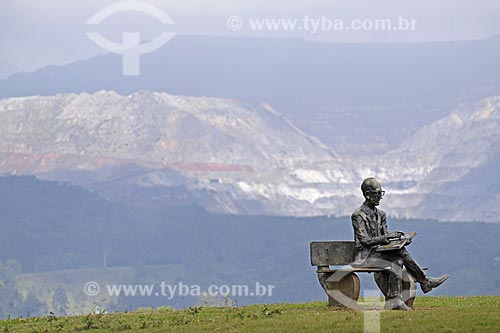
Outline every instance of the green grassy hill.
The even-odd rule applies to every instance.
[[[102,332],[120,331],[125,332],[168,332],[172,331],[185,332],[306,332],[363,332],[364,317],[380,314],[380,332],[498,332],[500,328],[500,317],[498,313],[500,306],[500,296],[484,296],[480,297],[420,297],[416,299],[414,312],[390,311],[378,311],[369,306],[366,311],[356,311],[337,308],[328,308],[325,302],[314,302],[299,304],[286,304],[254,305],[242,307],[194,307],[184,310],[174,310],[170,308],[161,308],[153,311],[146,309],[130,313],[98,314],[64,317],[45,317],[21,319],[11,319],[0,321],[0,330],[7,332],[60,332],[79,331]],[[367,304],[366,300],[360,302],[360,306]]]

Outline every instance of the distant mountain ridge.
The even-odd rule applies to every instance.
[[[102,90],[113,90],[125,95],[141,90],[166,91],[176,95],[206,96],[275,102],[280,99],[333,97],[337,102],[358,100],[360,105],[385,103],[387,99],[400,99],[408,102],[416,97],[420,100],[424,96],[443,99],[461,97],[480,92],[482,96],[489,95],[500,85],[500,66],[496,60],[500,54],[500,38],[494,36],[484,39],[464,41],[404,43],[350,43],[318,42],[289,38],[194,36],[180,35],[161,48],[141,59],[141,75],[137,77],[123,77],[121,69],[121,56],[114,54],[102,55],[63,66],[49,66],[30,73],[20,73],[0,82],[0,98],[66,93],[96,92]]]
[[[19,71],[11,62],[6,59],[0,57],[0,79],[4,79],[15,73]]]

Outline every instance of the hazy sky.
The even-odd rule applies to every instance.
[[[315,40],[352,42],[369,41],[421,41],[477,39],[500,33],[500,0],[478,0],[474,1],[458,0],[347,0],[299,0],[281,1],[259,0],[244,1],[226,0],[148,0],[144,2],[154,5],[170,16],[176,22],[168,30],[180,34],[226,35],[238,36],[253,35],[279,37],[297,37]],[[143,39],[153,39],[165,29],[155,18],[141,13],[119,13],[106,19],[98,27],[90,27],[84,23],[98,11],[110,4],[120,2],[115,0],[0,0],[0,58],[6,59],[18,69],[31,70],[51,64],[62,64],[90,57],[105,51],[86,38],[85,31],[97,31],[109,39],[120,43],[123,31],[140,31]],[[302,30],[286,31],[257,31],[250,29],[249,19],[278,18],[302,20],[305,16],[315,19],[343,20],[347,22],[354,19],[389,19],[396,20],[400,17],[418,20],[414,31],[318,31],[313,33]],[[227,25],[227,18],[235,15],[242,19],[243,27],[237,31],[230,30]]]

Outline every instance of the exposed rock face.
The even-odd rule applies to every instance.
[[[462,106],[446,117],[418,131],[397,150],[389,154],[396,159],[399,155],[402,164],[426,166],[427,170],[416,181],[416,185],[408,190],[408,195],[419,198],[414,206],[407,206],[407,214],[414,216],[425,217],[439,216],[442,220],[469,220],[500,221],[500,177],[497,172],[500,168],[500,96],[485,99],[474,105]],[[397,207],[403,212],[404,201]]]
[[[0,100],[0,171],[21,174],[36,174],[45,179],[65,179],[102,192],[112,198],[140,200],[154,200],[167,204],[196,203],[212,211],[229,213],[303,216],[318,215],[348,215],[363,200],[359,188],[362,179],[371,175],[379,178],[388,192],[381,205],[391,216],[435,218],[443,220],[474,220],[500,222],[500,175],[500,97],[487,98],[474,105],[463,105],[445,117],[417,131],[396,149],[385,154],[341,159],[317,139],[307,135],[266,104],[256,105],[228,99],[173,96],[165,93],[139,92],[128,96],[103,91],[93,94],[62,94],[50,97],[13,98]]]
[[[332,158],[331,151],[314,138],[307,136],[267,105],[256,106],[228,99],[183,97],[164,93],[140,92],[127,96],[121,96],[113,92],[102,91],[94,94],[61,94],[50,97],[11,98],[0,101],[0,152],[9,154],[3,158],[3,170],[33,172],[49,171],[63,167],[95,170],[105,164],[123,161],[154,166],[170,166],[189,169],[233,171],[291,166],[298,161],[317,161]],[[20,169],[16,169],[16,163],[20,164]]]

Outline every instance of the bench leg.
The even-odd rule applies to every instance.
[[[322,273],[318,272],[318,279],[322,287],[326,293],[328,297],[328,307],[339,306],[353,308],[357,308],[357,302],[359,297],[360,291],[360,281],[358,276],[354,273],[350,273],[348,274],[338,281],[332,282],[326,282],[327,279],[335,273],[328,272],[330,273]],[[344,302],[335,298],[334,291],[339,291],[346,297],[347,301],[346,303],[344,297],[343,298]]]

